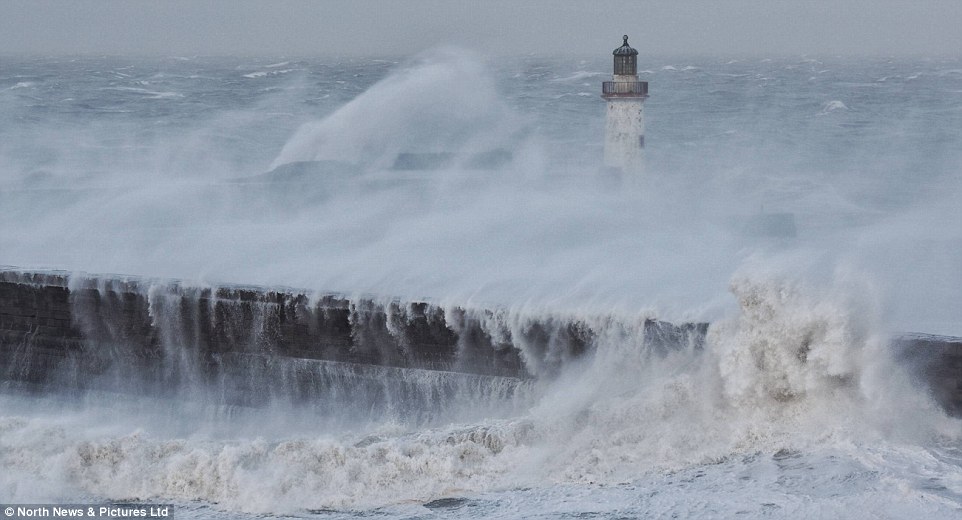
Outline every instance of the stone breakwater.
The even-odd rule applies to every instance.
[[[483,385],[503,397],[524,381],[555,375],[563,365],[590,353],[599,334],[623,326],[644,337],[642,347],[656,353],[678,348],[702,349],[708,327],[705,323],[674,324],[648,319],[635,324],[620,324],[614,318],[519,314],[497,309],[478,309],[413,302],[231,285],[201,286],[167,280],[48,271],[32,272],[9,268],[0,270],[0,385],[34,391],[91,389],[156,394],[203,393],[234,404],[256,405],[278,400],[295,401],[323,399],[334,407],[333,392],[346,402],[362,398],[369,404],[390,397],[410,401],[411,406],[461,392]],[[962,416],[962,338],[907,334],[892,339],[899,357],[949,412]]]
[[[906,333],[893,338],[893,345],[897,350],[897,358],[905,364],[918,381],[925,385],[934,398],[952,415],[962,417],[962,338],[916,333]]]
[[[201,390],[239,404],[256,404],[282,396],[287,400],[308,400],[350,387],[355,395],[367,384],[369,397],[376,400],[379,393],[416,397],[419,392],[447,394],[484,381],[504,380],[503,387],[556,373],[564,363],[590,352],[596,332],[591,324],[568,316],[524,316],[500,310],[441,307],[429,303],[355,298],[287,289],[232,286],[193,286],[176,281],[57,272],[29,272],[10,269],[0,270],[0,381],[4,386],[46,391],[53,388],[114,390],[165,394]],[[674,325],[647,319],[643,324],[646,345],[660,350],[681,344],[701,348],[708,324]],[[379,388],[386,384],[402,385],[397,388]]]

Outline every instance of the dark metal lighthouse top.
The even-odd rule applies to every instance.
[[[613,51],[613,55],[617,56],[622,55],[638,55],[638,51],[628,45],[628,36],[624,34],[623,39],[623,45],[619,47]]]
[[[637,75],[637,59],[638,51],[628,45],[628,35],[623,35],[623,45],[613,51],[614,59],[614,75]]]
[[[613,51],[614,63],[614,76],[611,81],[603,81],[602,97],[609,101],[617,99],[626,100],[642,100],[648,97],[648,82],[638,80],[637,73],[637,59],[638,51],[628,46],[628,36],[625,34],[623,45]]]

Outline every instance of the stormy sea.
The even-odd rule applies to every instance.
[[[648,81],[645,172],[626,176],[602,167],[605,116],[600,83],[611,78],[609,51],[590,57],[492,57],[446,47],[417,56],[396,58],[0,57],[0,265],[13,269],[129,275],[190,285],[241,284],[426,303],[448,317],[457,309],[492,309],[480,327],[489,337],[509,333],[520,352],[521,374],[503,376],[401,368],[357,374],[338,364],[311,373],[324,382],[308,403],[285,398],[284,381],[260,381],[273,398],[252,406],[239,396],[213,398],[184,377],[171,394],[130,391],[130,384],[34,389],[0,383],[0,503],[172,503],[177,518],[720,518],[735,517],[958,518],[962,512],[962,420],[947,413],[893,351],[890,338],[908,332],[962,337],[962,61],[956,58],[731,57],[638,56],[639,79]],[[663,346],[647,339],[651,322],[708,325],[702,340]],[[144,289],[169,358],[187,347],[177,326],[164,327],[163,289]],[[577,354],[544,323],[587,323],[593,333]],[[157,370],[192,370],[188,357]],[[549,340],[524,342],[536,327]],[[14,355],[0,373],[19,371]],[[123,357],[123,346],[101,355]]]

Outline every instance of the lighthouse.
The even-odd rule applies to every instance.
[[[628,36],[625,35],[621,46],[613,51],[614,65],[612,80],[603,82],[602,96],[607,102],[606,133],[604,155],[604,162],[607,167],[615,168],[627,173],[634,172],[640,173],[644,167],[644,102],[648,95],[648,82],[638,80],[637,69],[637,59],[638,51],[628,45]]]

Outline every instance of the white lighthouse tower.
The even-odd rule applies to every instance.
[[[637,59],[638,51],[628,45],[628,36],[624,35],[624,44],[613,51],[614,65],[612,80],[603,82],[603,91],[602,96],[607,102],[606,134],[604,154],[605,165],[626,172],[641,172],[644,168],[644,119],[643,104],[648,95],[648,82],[638,80],[637,69]]]

